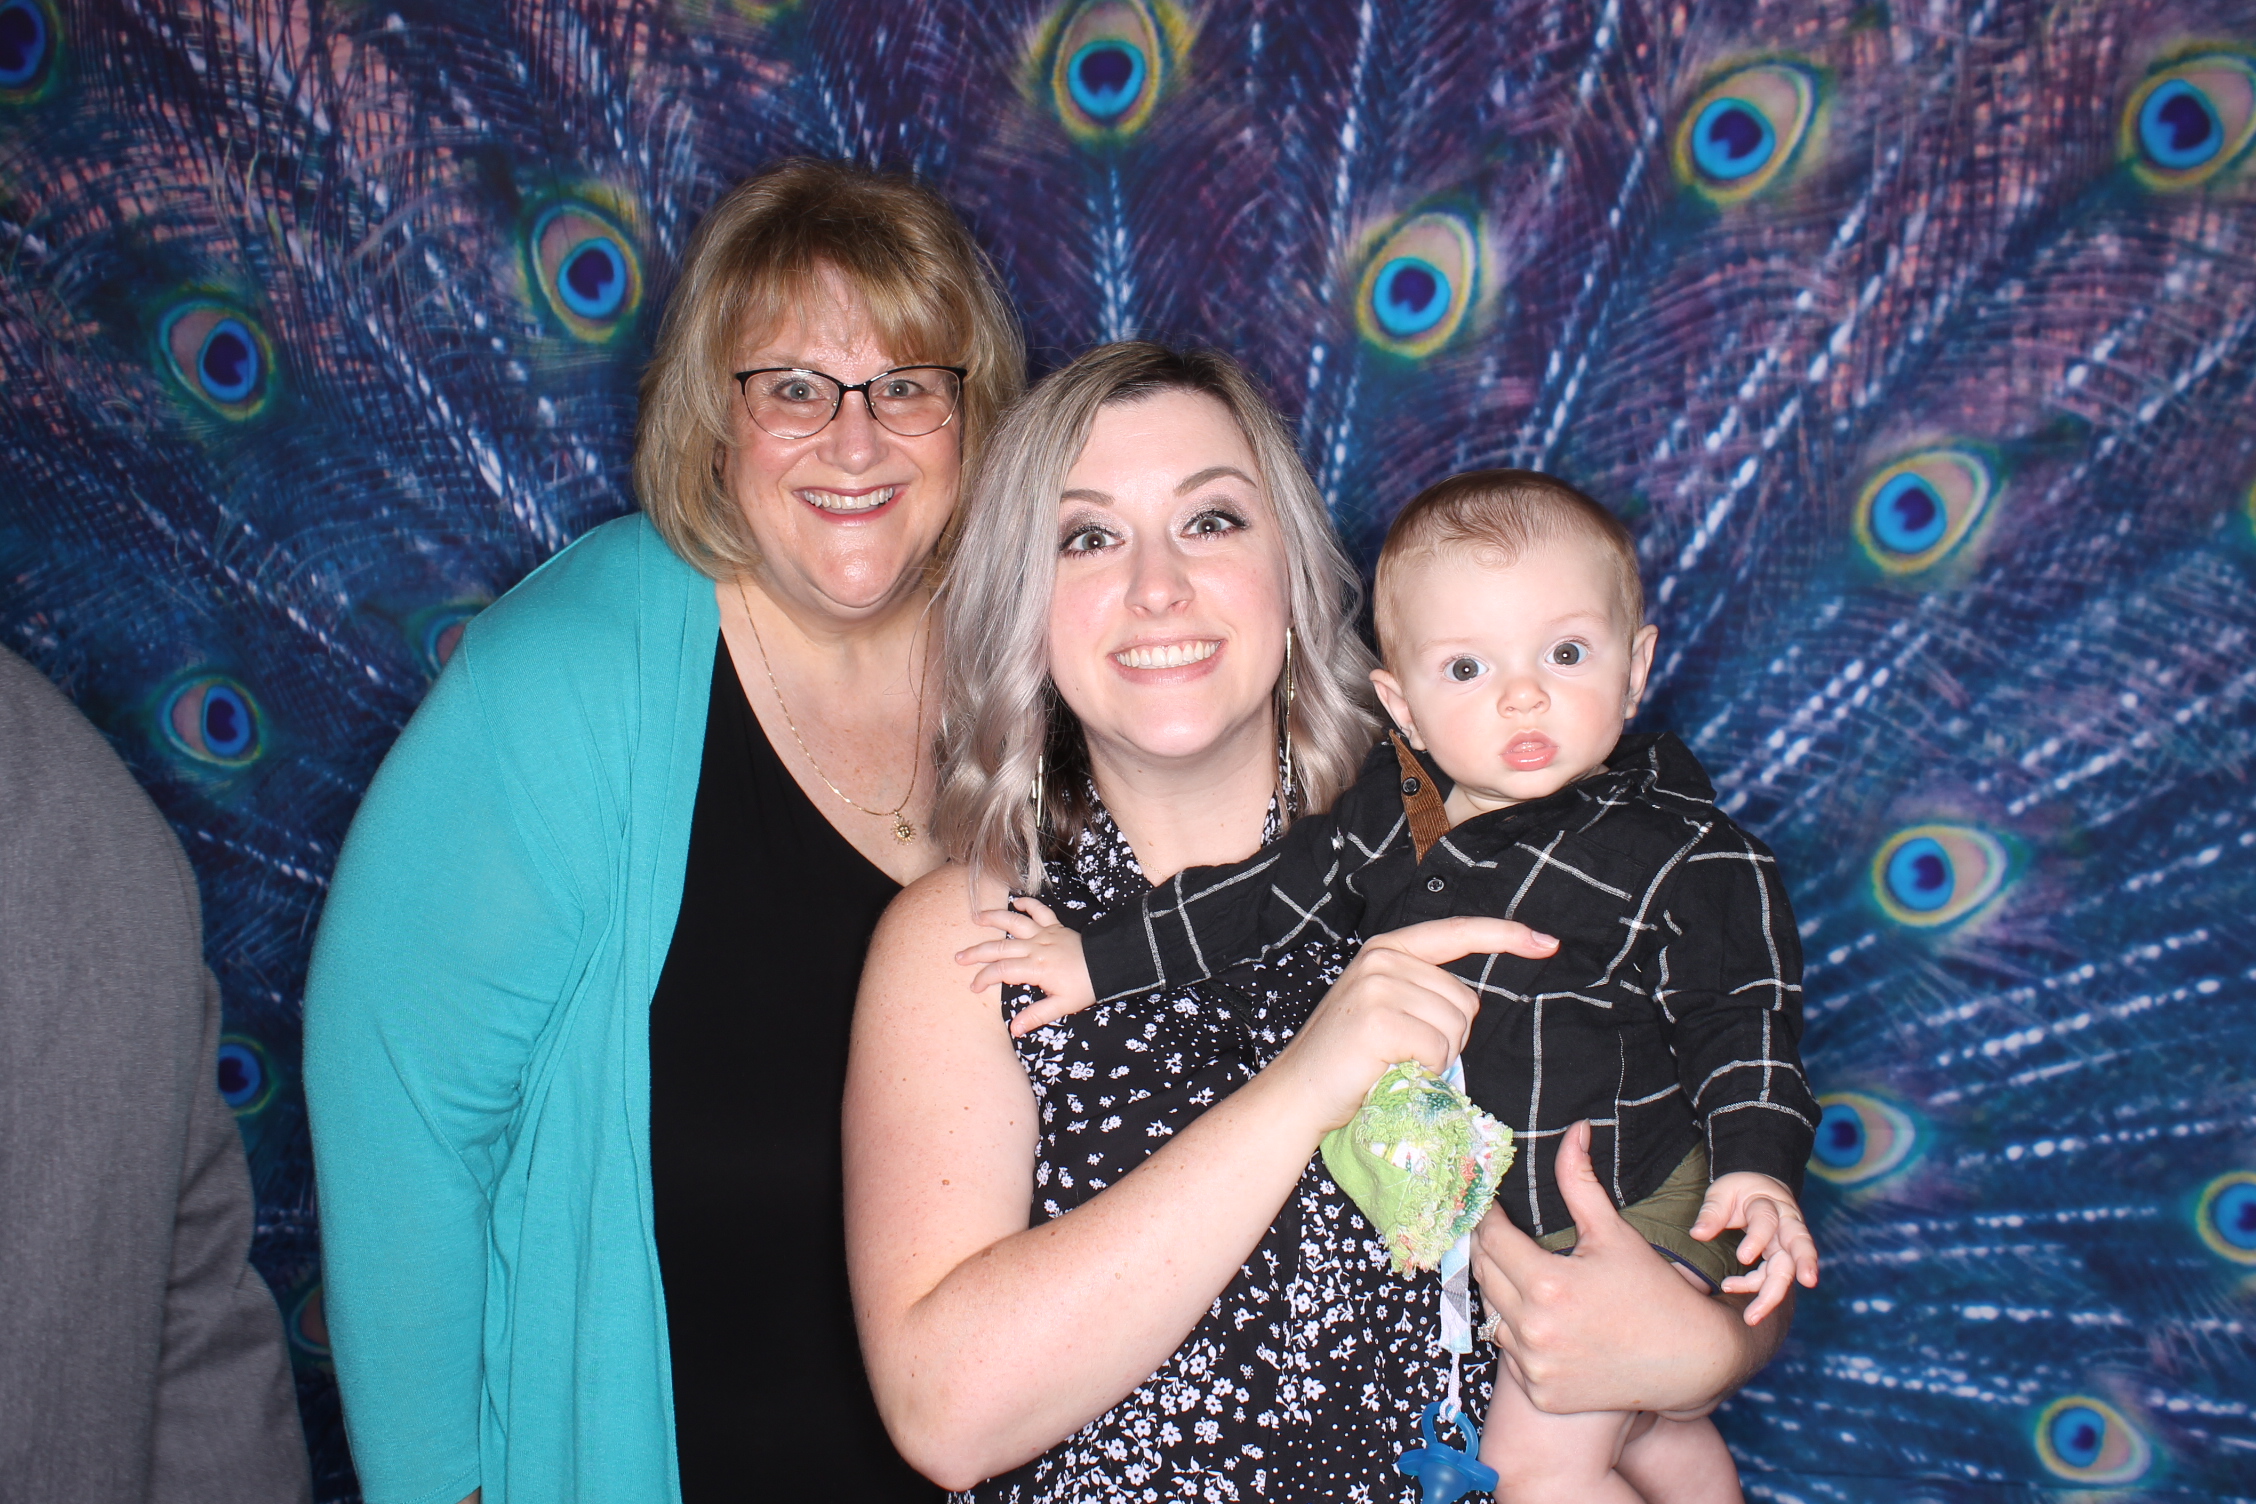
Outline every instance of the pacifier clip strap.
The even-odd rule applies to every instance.
[[[1447,1411],[1451,1417],[1461,1412],[1461,1368],[1464,1357],[1472,1351],[1474,1338],[1470,1289],[1470,1264],[1471,1234],[1461,1235],[1444,1255],[1438,1267],[1442,1282],[1440,1309],[1441,1344],[1451,1353],[1451,1372]],[[1453,1087],[1463,1090],[1462,1062],[1453,1060],[1443,1078]]]

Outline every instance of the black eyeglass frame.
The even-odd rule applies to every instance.
[[[848,384],[830,373],[807,367],[776,367],[758,368],[732,373],[747,415],[760,428],[774,437],[789,439],[813,438],[835,421],[847,396],[860,392],[873,421],[898,437],[921,437],[940,431],[950,424],[961,409],[962,385],[969,377],[969,369],[960,366],[919,363],[890,368],[860,383]],[[777,434],[760,423],[752,409],[746,384],[753,375],[779,373],[819,377],[839,388],[831,413],[819,426],[804,434]],[[947,417],[934,427],[917,434],[904,434],[893,428],[878,414],[870,395],[871,387],[901,372],[944,370],[957,378],[958,386]]]

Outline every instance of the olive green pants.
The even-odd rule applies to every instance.
[[[1704,1148],[1696,1144],[1659,1188],[1643,1199],[1621,1209],[1621,1215],[1663,1256],[1693,1269],[1718,1289],[1725,1278],[1747,1272],[1732,1254],[1744,1234],[1742,1230],[1730,1230],[1705,1243],[1691,1238],[1689,1231],[1697,1217],[1709,1183],[1709,1167]],[[1562,1253],[1573,1249],[1578,1235],[1572,1227],[1537,1240],[1542,1248]]]

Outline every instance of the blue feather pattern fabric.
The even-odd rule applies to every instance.
[[[785,153],[845,157],[922,172],[958,204],[1011,283],[1041,365],[1128,334],[1221,344],[1272,383],[1347,537],[1364,553],[1416,488],[1469,465],[1528,464],[1573,478],[1633,525],[1663,643],[1648,719],[1680,729],[1789,873],[1810,959],[1808,1056],[1826,1112],[1807,1198],[1829,1263],[1783,1357],[1722,1412],[1753,1497],[1790,1502],[2256,1497],[2256,624],[2256,16],[2242,0],[1758,0],[1253,3],[405,3],[0,0],[1,641],[40,664],[106,729],[175,823],[201,876],[230,1031],[215,1068],[245,1132],[261,1206],[256,1258],[286,1312],[322,1499],[356,1496],[329,1372],[296,1038],[307,943],[353,803],[470,616],[572,537],[625,509],[638,366],[688,233],[724,187]]]

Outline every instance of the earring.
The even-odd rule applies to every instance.
[[[1299,795],[1293,754],[1292,715],[1295,697],[1294,668],[1294,631],[1288,626],[1285,641],[1284,667],[1282,677],[1282,705],[1279,718],[1281,727],[1279,763],[1280,787],[1284,814],[1289,819],[1296,813]]]
[[[1033,807],[1036,830],[1040,829],[1043,823],[1045,810],[1044,801],[1045,793],[1046,749],[1038,752],[1029,797]]]

